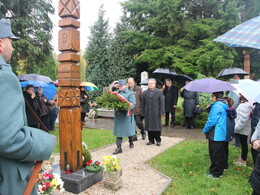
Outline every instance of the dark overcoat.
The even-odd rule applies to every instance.
[[[113,135],[117,137],[127,137],[135,135],[135,125],[134,116],[132,112],[130,116],[128,116],[128,112],[127,110],[123,111],[115,111],[114,126],[114,128]],[[135,96],[132,90],[130,90],[127,88],[126,88],[123,90],[118,92],[118,94],[122,95],[127,101],[131,103],[131,109],[134,109],[136,103]]]
[[[24,98],[35,112],[38,116],[39,117],[41,117],[41,113],[40,104],[36,96],[32,99],[30,94],[26,91],[24,91],[23,94]],[[39,123],[35,118],[32,113],[29,109],[27,105],[26,106],[26,114],[27,118],[28,126],[35,126],[39,124]]]
[[[156,88],[155,88],[153,92],[149,92],[149,90],[144,91],[143,94],[142,108],[142,112],[145,117],[145,130],[148,131],[161,131],[162,127],[161,119],[161,115],[162,115],[165,113],[164,96],[162,91]]]
[[[0,104],[1,109],[0,116],[0,189],[0,195],[22,195],[26,186],[33,166],[35,161],[48,160],[55,145],[55,137],[39,129],[28,127],[27,122],[24,99],[18,78],[12,71],[11,66],[5,63],[2,57],[0,55],[0,95],[1,93]],[[32,195],[38,195],[35,186],[31,194]]]
[[[138,86],[135,85],[133,89],[131,90],[134,92],[136,101],[136,105],[134,109],[133,110],[133,114],[136,115],[141,115],[142,98],[143,92],[142,88]]]
[[[84,91],[80,91],[80,103],[82,110],[81,111],[82,113],[86,113],[90,111],[89,110],[88,98],[86,98],[88,99],[84,98],[84,95],[88,96],[85,90]]]
[[[172,85],[170,88],[166,86],[164,90],[163,89],[163,93],[165,97],[165,112],[174,112],[175,110],[174,105],[177,105],[178,97],[178,89],[177,87]]]
[[[187,117],[194,117],[194,108],[195,110],[196,105],[199,105],[199,101],[197,92],[191,91],[189,91],[185,89],[179,94],[184,98],[183,106],[184,110],[184,116]]]

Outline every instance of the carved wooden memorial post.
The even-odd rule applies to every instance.
[[[60,0],[59,2],[58,15],[62,18],[59,22],[59,27],[63,28],[59,32],[59,49],[62,53],[58,55],[58,59],[61,63],[58,68],[58,81],[61,88],[59,92],[59,104],[61,108],[59,115],[60,151],[60,164],[61,170],[65,171],[68,164],[72,173],[78,170],[82,167],[82,146],[81,125],[80,116],[81,112],[80,105],[80,92],[78,88],[80,84],[80,66],[76,64],[80,61],[80,56],[76,53],[80,51],[80,32],[77,30],[80,26],[80,22],[76,20],[80,18],[80,4],[78,0]]]

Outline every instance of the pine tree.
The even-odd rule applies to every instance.
[[[121,79],[126,79],[130,77],[135,77],[136,75],[136,69],[134,61],[133,55],[131,55],[126,48],[126,45],[128,42],[126,35],[123,33],[129,29],[128,25],[126,21],[123,16],[120,23],[118,23],[114,31],[114,37],[111,42],[111,46],[109,52],[109,62],[110,66],[109,67],[109,71],[108,75],[111,80],[110,81],[110,82]]]
[[[108,22],[108,19],[105,19],[105,12],[103,6],[101,4],[98,15],[98,19],[91,28],[91,34],[88,45],[87,46],[84,57],[86,60],[88,65],[87,68],[86,75],[87,81],[91,82],[98,86],[99,87],[99,91],[95,93],[94,92],[94,97],[98,96],[102,92],[104,87],[109,85],[109,81],[112,80],[108,77],[109,65],[109,54],[110,38]]]

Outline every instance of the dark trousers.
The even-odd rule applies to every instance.
[[[229,147],[229,142],[225,142],[224,145],[224,157],[225,161],[224,165],[224,169],[228,169],[228,162],[229,150],[228,145]]]
[[[195,118],[193,117],[185,117],[185,125],[183,126],[190,127],[188,128],[193,127],[194,127]]]
[[[257,157],[259,153],[260,152],[256,150],[252,148],[251,147],[251,152],[254,165],[255,164]]]
[[[175,109],[174,107],[173,112],[167,112],[166,111],[165,120],[165,124],[168,125],[169,123],[169,114],[171,113],[171,124],[174,124],[175,122]]]
[[[56,121],[58,115],[59,109],[57,108],[52,107],[50,110],[50,130],[54,130],[55,121]]]
[[[214,177],[218,177],[222,175],[223,175],[224,168],[225,164],[225,142],[223,141],[209,141],[209,153],[210,155],[211,165],[209,168],[209,173],[213,175]]]
[[[242,153],[241,154],[241,158],[245,161],[246,161],[248,153],[248,136],[244,135],[240,135],[239,133],[239,138],[240,140]]]
[[[148,131],[148,136],[149,142],[155,143],[153,142],[157,141],[155,142],[161,142],[161,136],[160,138],[161,134],[161,131]]]
[[[235,146],[240,146],[240,143],[239,134],[235,133],[234,136],[235,142]]]
[[[134,118],[137,126],[141,131],[141,133],[142,135],[146,133],[145,132],[143,122],[143,117],[140,115],[134,115]]]
[[[81,113],[81,121],[84,122],[85,122],[85,119],[86,113]]]
[[[121,137],[117,137],[116,139],[116,143],[117,145],[121,145],[123,140],[123,138]],[[133,136],[129,136],[131,137],[127,137],[129,138],[129,143],[131,141],[132,143]]]

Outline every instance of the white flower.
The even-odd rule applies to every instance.
[[[86,143],[84,142],[82,142],[82,146],[86,149],[88,149],[88,147]]]

